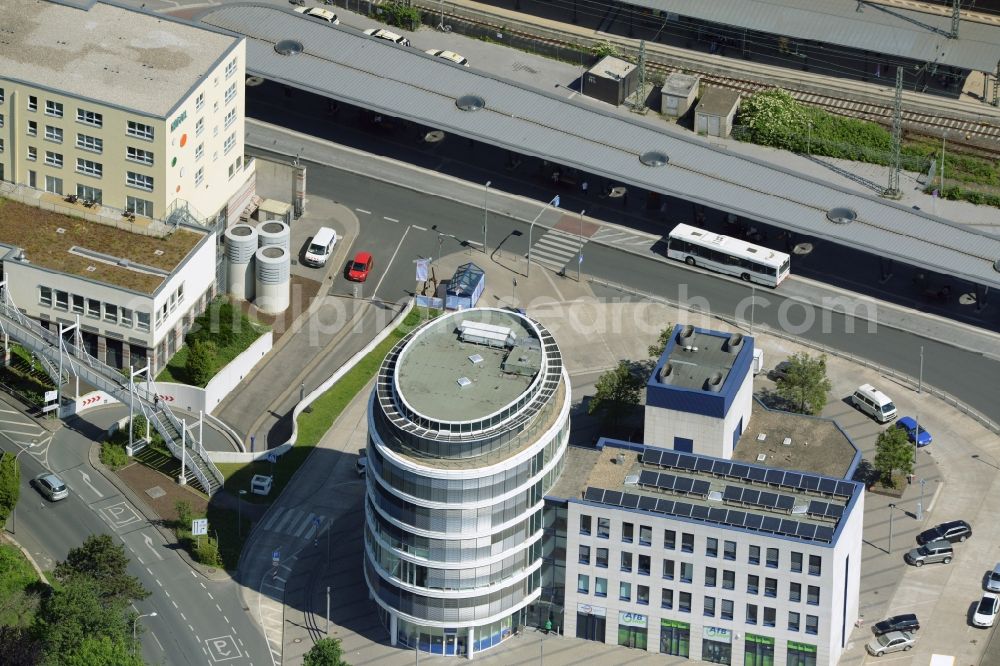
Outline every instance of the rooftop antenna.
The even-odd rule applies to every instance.
[[[952,7],[952,24],[950,38],[954,39],[958,39],[959,35],[960,15],[960,10],[961,0],[953,0]]]
[[[882,196],[897,199],[901,196],[899,182],[900,182],[901,160],[902,116],[901,103],[902,99],[903,77],[903,66],[896,66],[896,84],[893,108],[892,131],[892,154],[888,185]]]
[[[645,104],[646,94],[646,77],[645,66],[646,62],[645,55],[645,40],[641,40],[640,44],[638,62],[637,66],[639,75],[639,83],[636,95],[636,99],[632,107],[632,111],[643,115],[647,113],[647,108]]]

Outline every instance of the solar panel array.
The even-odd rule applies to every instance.
[[[850,482],[798,472],[763,467],[730,461],[716,460],[695,455],[659,449],[646,449],[642,456],[642,463],[681,471],[710,473],[716,476],[740,481],[765,484],[835,497],[850,498],[854,490],[854,484]]]
[[[834,527],[818,525],[772,516],[768,516],[731,509],[710,507],[692,504],[678,500],[660,498],[592,487],[588,487],[584,494],[584,499],[592,502],[632,509],[637,509],[685,518],[692,518],[714,523],[772,533],[778,535],[830,543],[834,535]]]
[[[844,506],[836,504],[828,503],[817,500],[811,500],[806,512],[810,516],[818,518],[822,518],[838,520],[842,517],[844,510]]]
[[[733,503],[764,508],[769,510],[782,511],[790,514],[795,504],[795,497],[791,495],[780,494],[740,486],[726,485],[723,494],[723,500],[728,503]]]
[[[638,484],[643,486],[704,498],[708,495],[710,488],[710,483],[704,480],[678,476],[666,473],[660,473],[644,469],[640,474]]]

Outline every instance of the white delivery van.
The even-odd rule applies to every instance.
[[[314,267],[319,267],[323,266],[331,255],[338,239],[335,231],[328,227],[321,227],[313,237],[304,255],[304,263]]]
[[[852,395],[852,402],[855,407],[881,423],[885,423],[897,417],[897,411],[895,405],[888,396],[868,383],[857,388]]]

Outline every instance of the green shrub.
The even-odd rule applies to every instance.
[[[14,454],[4,452],[0,457],[0,530],[4,526],[18,500],[20,487],[20,468]]]
[[[218,349],[214,342],[198,339],[190,346],[185,365],[185,369],[188,380],[192,385],[204,387],[215,373],[215,366]]]
[[[175,511],[177,514],[177,522],[180,529],[186,530],[190,530],[190,527],[193,515],[190,503],[183,500],[178,500],[175,504]]]
[[[108,441],[102,442],[100,453],[100,459],[102,463],[112,470],[116,470],[120,469],[129,463],[129,458],[124,444],[118,442]]]
[[[592,53],[599,59],[608,56],[617,57],[621,57],[621,53],[617,45],[606,40],[597,44],[592,47]]]
[[[416,30],[420,27],[421,21],[421,15],[418,9],[401,3],[393,2],[380,5],[376,11],[379,17],[390,25],[410,30]]]
[[[196,561],[204,565],[218,567],[222,565],[217,541],[211,537],[205,536],[194,538],[192,553]]]

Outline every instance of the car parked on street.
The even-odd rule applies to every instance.
[[[468,67],[469,65],[468,59],[455,52],[447,50],[441,50],[431,49],[424,52],[430,55],[441,58],[442,58],[456,64]]]
[[[908,651],[914,646],[915,640],[913,636],[906,632],[896,631],[874,637],[866,646],[867,651],[872,655],[879,657],[886,653],[901,651]]]
[[[917,537],[917,544],[924,544],[938,540],[945,540],[952,543],[959,542],[963,542],[972,535],[972,530],[970,524],[963,520],[956,520],[942,523],[920,533]]]
[[[364,282],[368,276],[373,264],[373,258],[370,253],[362,251],[357,253],[354,258],[349,264],[346,276],[348,280],[359,282]]]
[[[953,551],[951,543],[945,540],[938,540],[927,543],[909,551],[904,557],[905,561],[913,566],[920,567],[928,563],[942,563],[946,564],[950,563],[953,558]]]
[[[899,428],[906,431],[908,440],[912,443],[915,441],[918,447],[923,447],[932,443],[933,439],[930,433],[921,425],[919,427],[920,432],[918,440],[917,435],[918,423],[913,417],[905,416],[896,421],[895,427]]]
[[[910,633],[918,631],[920,627],[919,620],[915,614],[902,614],[893,616],[876,623],[872,627],[873,633],[877,635],[889,633],[895,631],[904,631]]]
[[[972,624],[977,627],[987,628],[993,626],[997,616],[1000,611],[1000,596],[991,592],[986,592],[979,602],[973,615]]]
[[[378,28],[372,28],[364,31],[364,34],[380,39],[398,44],[404,46],[411,46],[410,40],[400,35],[384,29]]]
[[[1000,592],[1000,563],[997,563],[992,570],[987,576],[986,581],[986,590],[992,592]]]
[[[325,21],[336,26],[340,23],[339,19],[336,14],[328,10],[318,7],[307,7],[302,6],[295,8],[295,12],[321,20]]]
[[[50,501],[54,502],[64,499],[68,497],[68,489],[64,482],[56,475],[49,472],[45,472],[33,478],[30,484]]]

